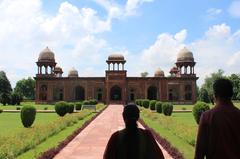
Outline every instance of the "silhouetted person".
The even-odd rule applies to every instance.
[[[233,88],[232,84],[229,80],[225,79],[219,79],[214,82],[213,87],[214,95],[214,99],[216,104],[214,108],[208,111],[204,112],[201,116],[198,133],[196,147],[195,155],[195,159],[202,159],[205,157],[208,159],[240,159],[240,110],[234,106],[232,102],[231,103],[231,98],[233,94]]]
[[[140,128],[137,127],[137,121],[139,118],[139,110],[137,106],[133,104],[131,104],[124,107],[123,116],[126,128],[120,131],[118,131],[113,134],[108,142],[104,155],[103,159],[162,159],[164,158],[161,150],[155,140],[153,136],[149,130],[144,130]]]

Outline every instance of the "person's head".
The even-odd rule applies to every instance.
[[[231,101],[231,99],[233,95],[233,86],[230,80],[222,78],[221,79],[217,79],[214,83],[213,86],[213,90],[214,96],[216,101]]]
[[[128,128],[136,128],[137,126],[137,124],[136,123],[139,118],[139,111],[138,107],[134,104],[129,104],[125,106],[123,112],[123,118],[127,129]]]

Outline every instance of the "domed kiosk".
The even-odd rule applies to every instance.
[[[37,63],[36,61],[38,68],[38,76],[54,76],[54,71],[56,64],[55,60],[55,56],[53,52],[47,47],[45,49],[40,52],[39,57]]]
[[[125,60],[123,55],[121,54],[112,54],[108,56],[108,60],[106,61],[108,65],[108,70],[111,71],[109,70],[114,71],[120,71],[122,70],[123,72],[124,68],[124,64],[126,63],[126,60]],[[115,65],[117,65],[117,68],[115,68]]]
[[[193,53],[190,51],[185,47],[184,48],[180,50],[177,56],[177,60],[176,64],[178,71],[179,69],[180,75],[192,75],[196,74],[194,72],[194,68],[195,64],[196,64],[194,60]],[[183,69],[184,67],[184,71]]]

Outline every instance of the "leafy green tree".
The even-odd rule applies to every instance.
[[[202,87],[199,91],[199,100],[204,102],[209,103],[210,101],[208,93],[206,89]]]
[[[239,100],[240,98],[239,99],[240,95],[240,74],[232,74],[228,77],[229,79],[229,81],[230,79],[233,85],[233,95],[232,99],[235,100]]]
[[[147,77],[149,73],[147,72],[142,72],[141,75],[141,77]]]
[[[23,98],[30,99],[34,99],[35,97],[35,90],[34,92],[35,86],[35,80],[30,77],[29,77],[26,79],[19,80],[16,84],[16,88],[15,86],[14,91],[15,92],[23,96]]]
[[[12,90],[11,85],[7,77],[5,72],[4,71],[0,71],[0,101],[3,105],[7,105],[5,104],[10,103],[11,93]]]
[[[203,86],[202,84],[202,88],[206,89],[208,93],[209,98],[213,97],[213,91],[212,86],[215,80],[219,79],[220,78],[225,78],[224,73],[224,71],[220,69],[218,71],[213,73],[208,77],[206,77]]]

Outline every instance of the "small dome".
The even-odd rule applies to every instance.
[[[164,71],[159,68],[155,71],[155,72],[154,76],[157,77],[164,77]]]
[[[193,53],[190,51],[185,47],[182,49],[181,49],[177,56],[177,61],[182,62],[194,62]]]
[[[55,62],[55,57],[53,52],[47,47],[42,51],[41,50],[38,60],[39,61],[54,62]]]
[[[78,71],[74,68],[73,68],[69,71],[68,76],[69,77],[78,77]]]
[[[124,56],[121,54],[112,54],[108,56],[108,60],[111,61],[124,61]]]
[[[54,73],[63,73],[63,71],[61,67],[60,66],[56,66],[54,70]]]

